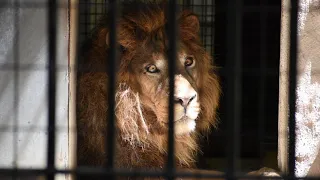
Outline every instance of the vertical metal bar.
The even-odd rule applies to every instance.
[[[98,12],[98,7],[99,5],[97,0],[95,0],[95,10],[93,14],[94,16],[94,28],[97,24]]]
[[[56,35],[57,13],[57,0],[48,0],[47,14],[48,18],[48,34],[47,34],[49,42],[48,43],[49,62],[48,73],[48,129],[48,137],[47,166],[48,170],[47,179],[49,180],[53,180],[55,175],[52,170],[55,168],[55,125],[56,121],[55,117],[56,103]]]
[[[190,7],[191,5],[191,10],[194,11],[195,5],[194,0],[191,0],[191,4]]]
[[[84,28],[85,28],[84,30],[85,38],[87,38],[89,29],[88,26],[89,28],[89,24],[88,17],[90,16],[88,12],[89,6],[90,8],[90,3],[89,3],[86,1],[83,2],[84,6],[84,16],[85,20],[84,21]]]
[[[298,32],[297,34],[298,11],[298,7],[299,1],[297,0],[291,0],[290,23],[290,50],[289,73],[289,126],[289,147],[288,151],[289,153],[288,170],[289,179],[294,179],[295,171],[295,143],[296,141],[295,136],[296,138],[295,131],[296,121],[295,117],[296,107],[296,96],[297,74],[297,50],[298,44],[297,40]]]
[[[214,29],[215,22],[214,18],[215,12],[215,0],[212,0],[211,9],[211,53],[212,57],[214,57],[214,53],[215,37],[214,38],[215,31],[215,27]]]
[[[168,10],[167,14],[168,22],[166,26],[166,29],[169,40],[169,46],[167,52],[168,63],[169,75],[169,114],[168,119],[169,117],[168,146],[168,151],[167,172],[168,170],[167,178],[170,179],[174,179],[173,175],[175,171],[175,161],[174,140],[174,86],[174,79],[176,62],[176,57],[177,45],[176,41],[177,31],[177,26],[175,18],[177,9],[176,0],[172,0],[168,2]]]
[[[186,0],[182,1],[184,2],[186,8],[190,8],[191,3],[190,0]]]
[[[104,0],[104,13],[108,12],[107,11],[108,0]]]
[[[14,154],[13,165],[15,169],[17,168],[18,152],[18,129],[19,123],[18,125],[19,111],[19,61],[20,57],[19,55],[20,51],[19,40],[20,33],[19,18],[19,14],[20,6],[19,8],[20,3],[19,0],[15,0],[14,3],[14,31],[16,32],[13,40],[15,48],[13,49],[14,53],[13,55],[14,61],[14,98],[13,96],[14,102],[14,128],[13,151]],[[17,174],[13,174],[13,179],[17,178]]]
[[[18,165],[17,164],[17,145],[17,134],[16,136],[18,125],[18,100],[19,92],[18,94],[19,84],[19,37],[20,33],[19,26],[19,1],[17,0],[15,0],[14,5],[14,12],[15,10],[14,17],[14,29],[15,33],[14,40],[13,40],[15,48],[13,50],[14,52],[13,57],[14,63],[14,113],[15,111],[14,118],[14,134],[15,132],[14,141],[14,166]]]
[[[226,65],[228,73],[227,76],[227,108],[229,113],[227,114],[228,126],[228,141],[227,178],[230,179],[234,179],[235,174],[238,168],[238,161],[240,141],[240,133],[239,133],[241,117],[241,110],[242,80],[241,67],[242,69],[241,59],[242,55],[241,51],[242,21],[242,0],[228,0],[227,19],[227,61]]]
[[[201,0],[201,6],[200,4],[199,8],[201,11],[201,17],[200,21],[204,24],[206,23],[205,18],[205,11],[206,7],[204,5],[205,0]],[[202,43],[204,46],[205,48],[206,46],[206,42],[205,44],[206,40],[206,36],[205,32],[206,26],[205,24],[202,29],[201,27],[201,37]]]
[[[263,160],[262,156],[264,155],[264,145],[265,125],[265,102],[266,74],[266,27],[267,29],[266,22],[266,12],[263,10],[265,5],[264,0],[260,0],[260,7],[259,5],[260,11],[260,73],[261,71],[260,78],[260,86],[259,90],[260,94],[259,99],[259,123],[258,127],[259,131],[259,142],[260,142],[259,146],[260,160],[260,164],[262,164],[262,160]]]
[[[73,169],[73,170],[77,168],[77,156],[80,154],[77,154],[77,118],[76,120],[77,112],[77,95],[79,91],[79,88],[77,88],[77,76],[79,72],[79,66],[80,56],[79,58],[80,46],[79,46],[81,39],[79,38],[81,35],[80,31],[81,27],[80,18],[81,5],[79,0],[79,4],[76,0],[68,0],[68,15],[69,19],[68,20],[69,32],[68,36],[69,42],[69,59],[68,63],[69,79],[69,89],[70,95],[68,104],[69,110],[68,119],[68,141],[69,149],[68,151],[69,155],[68,160],[69,158],[69,168]],[[74,172],[71,172],[67,175],[69,180],[80,179],[78,171]]]
[[[107,167],[112,173],[110,177],[107,178],[111,179],[115,179],[114,171],[115,151],[115,117],[114,113],[115,105],[115,100],[114,98],[115,94],[116,70],[117,50],[116,52],[117,46],[117,40],[116,25],[118,5],[117,4],[117,0],[109,0],[109,39],[110,47],[108,63],[108,73],[109,71],[108,78],[109,82],[108,87],[108,112],[107,123],[108,121],[107,130],[107,137],[108,137],[106,141],[107,157],[108,162],[107,163]]]
[[[208,18],[207,7],[208,9],[207,4],[207,0],[204,1],[204,7],[203,5],[204,9],[204,21],[203,21],[205,25],[203,26],[205,27],[201,27],[204,29],[204,43],[206,50],[207,48],[207,36],[208,38],[207,33],[208,24],[207,21]]]

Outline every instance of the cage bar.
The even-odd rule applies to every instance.
[[[295,131],[296,127],[296,121],[295,117],[296,109],[296,97],[297,75],[297,51],[298,43],[297,39],[298,33],[297,28],[299,27],[297,26],[298,20],[298,10],[299,0],[291,0],[290,23],[290,41],[289,68],[289,147],[288,151],[289,155],[288,166],[288,173],[289,179],[295,179],[295,155],[296,149],[295,151],[296,137]]]
[[[74,95],[69,97],[69,103],[68,107],[69,111],[68,119],[69,117],[68,125],[69,133],[68,137],[69,145],[69,150],[68,152],[69,156],[69,160],[68,164],[70,169],[75,169],[77,166],[77,123],[76,119],[77,117],[76,112],[77,112],[76,108],[77,94],[77,74],[79,70],[78,64],[79,56],[79,33],[80,29],[79,24],[79,5],[78,0],[70,0],[68,5],[70,10],[69,13],[69,24],[70,28],[69,37],[69,55],[70,53],[69,60],[69,93]],[[68,173],[67,176],[70,180],[74,180],[77,178],[77,174],[72,173]]]
[[[118,7],[117,0],[109,0],[109,23],[110,32],[109,36],[110,50],[109,55],[110,53],[110,57],[108,60],[108,67],[105,67],[108,69],[109,73],[109,78],[108,76],[109,81],[108,88],[108,101],[108,116],[107,123],[108,121],[107,130],[107,140],[106,144],[107,152],[107,169],[110,169],[112,173],[113,172],[114,168],[115,144],[115,132],[116,134],[115,127],[115,110],[114,112],[115,106],[115,92],[116,72],[117,50],[117,42],[116,23]],[[115,177],[113,173],[107,178],[114,179],[115,179]]]
[[[167,171],[162,172],[144,171],[130,171],[115,169],[115,127],[116,120],[114,113],[115,105],[114,98],[109,98],[108,104],[109,110],[107,119],[108,121],[107,158],[107,166],[103,168],[79,168],[75,170],[60,170],[55,168],[56,131],[58,133],[58,126],[55,126],[56,122],[56,72],[60,68],[56,65],[57,37],[57,9],[58,5],[56,0],[49,0],[47,4],[48,12],[48,37],[49,41],[48,52],[48,126],[47,167],[43,169],[28,169],[0,168],[0,174],[19,175],[23,175],[46,174],[48,180],[53,180],[56,174],[79,174],[102,175],[110,177],[112,180],[116,175],[123,176],[149,176],[154,177],[161,176],[165,176],[169,179],[173,179],[177,176],[188,177],[196,177],[191,173],[176,173],[175,168],[174,135],[174,86],[175,66],[177,54],[177,37],[178,31],[176,19],[177,5],[175,0],[169,1],[167,15],[168,21],[166,29],[169,41],[169,47],[167,52],[169,72],[169,111],[168,152]],[[261,19],[260,66],[261,72],[254,72],[261,76],[260,86],[259,117],[260,139],[262,142],[264,133],[263,129],[265,110],[265,81],[267,73],[266,64],[266,23],[264,22],[266,18],[266,11],[272,8],[261,4],[259,8],[242,8],[242,0],[230,0],[228,7],[228,20],[227,24],[228,34],[227,72],[228,98],[228,138],[228,167],[226,176],[208,175],[201,174],[201,177],[219,177],[233,179],[243,177],[236,174],[238,166],[239,145],[240,140],[239,131],[241,119],[242,81],[242,65],[241,61],[242,31],[242,16],[245,9],[253,11],[261,10]],[[297,76],[297,24],[298,0],[291,0],[290,43],[290,63],[289,106],[290,110],[289,123],[289,144],[288,148],[289,156],[289,173],[288,178],[294,179],[295,171],[295,112]],[[109,86],[108,93],[108,97],[114,97],[116,88],[115,84],[116,80],[117,40],[116,23],[118,8],[118,4],[116,0],[109,0],[109,22],[110,32],[109,36],[110,44],[110,57],[108,60]],[[17,103],[19,86],[19,71],[24,67],[19,65],[19,32],[15,35],[15,51],[14,66],[9,70],[15,70],[14,78],[15,84],[14,88],[15,94],[14,101]],[[213,24],[207,24],[207,6],[202,15],[202,30],[204,46],[206,42],[207,27],[212,27],[211,32],[213,34]],[[47,5],[34,3],[36,7],[16,1],[14,7],[37,8],[44,7]],[[89,18],[90,13],[86,12],[85,17],[85,33],[88,33]],[[186,0],[187,7],[200,5],[194,5],[194,0]],[[19,31],[19,24],[15,22],[15,28]],[[19,105],[15,104],[14,109],[18,112]],[[207,5],[207,0],[202,0],[202,5]],[[17,133],[18,128],[16,126],[12,133]],[[17,144],[14,147],[15,154],[17,154]],[[263,145],[260,143],[260,151],[263,151]],[[214,18],[213,10],[210,18]],[[304,179],[319,179],[317,177]],[[255,179],[255,177],[250,177],[246,179]],[[26,68],[26,70],[35,70],[30,68]],[[15,20],[19,16],[15,14]],[[267,178],[270,179],[280,179],[278,178]],[[86,4],[90,5],[90,3],[86,1]],[[97,23],[95,18],[93,23]],[[7,66],[3,67],[8,70]],[[97,5],[95,9],[97,13]],[[89,10],[85,7],[85,11]]]
[[[266,60],[266,55],[267,57],[266,50],[267,50],[266,46],[267,32],[266,34],[267,25],[266,18],[267,20],[266,12],[264,11],[260,11],[260,18],[259,16],[260,24],[260,74],[259,95],[260,93],[259,100],[259,117],[258,115],[259,123],[258,127],[259,131],[259,146],[260,160],[260,164],[262,164],[262,160],[265,150],[264,142],[265,130],[265,114],[266,116],[265,109],[265,102],[266,90],[265,92],[266,84],[266,71],[267,67]],[[260,0],[260,10],[261,8],[262,10],[265,5],[264,0]]]
[[[238,168],[238,160],[240,143],[239,133],[241,117],[242,76],[241,71],[242,64],[241,59],[242,55],[241,51],[242,22],[242,0],[228,0],[227,19],[227,62],[226,66],[227,70],[227,95],[228,93],[227,102],[227,108],[229,112],[227,115],[228,126],[227,131],[228,131],[227,160],[227,179],[234,179]]]
[[[14,8],[15,12],[14,19],[14,28],[17,32],[14,38],[14,46],[15,46],[13,55],[14,65],[14,95],[13,99],[14,103],[14,113],[15,111],[14,118],[14,127],[13,134],[14,132],[13,147],[13,152],[14,156],[13,159],[14,167],[17,168],[18,158],[18,132],[19,128],[18,128],[19,108],[19,69],[20,57],[19,53],[20,48],[19,43],[20,39],[19,38],[20,33],[19,18],[19,11],[20,11],[19,7],[20,1],[16,0],[14,2]],[[17,174],[14,174],[13,178],[16,178]]]
[[[176,37],[178,32],[177,31],[176,15],[177,7],[176,0],[173,0],[168,2],[167,7],[168,5],[167,13],[166,11],[168,20],[166,26],[166,34],[167,32],[169,42],[169,46],[167,52],[168,63],[169,83],[169,106],[168,113],[169,111],[168,120],[168,143],[167,172],[167,176],[166,176],[168,180],[173,180],[174,178],[175,166],[175,162],[174,139],[174,88],[175,80],[174,75],[175,77],[175,72],[177,52],[177,45],[176,41],[177,41]]]
[[[56,136],[55,131],[56,117],[55,110],[56,112],[56,44],[57,44],[56,40],[57,34],[56,36],[57,12],[57,0],[48,0],[47,8],[48,16],[48,36],[49,42],[48,47],[49,59],[48,66],[49,64],[48,71],[48,126],[48,135],[47,168],[51,170],[55,169],[55,150]],[[47,180],[54,180],[55,174],[49,171],[47,174]]]
[[[6,175],[10,175],[15,173],[21,175],[26,176],[32,176],[36,174],[41,174],[51,172],[57,174],[67,174],[90,175],[102,175],[107,176],[112,174],[116,174],[121,177],[126,177],[128,176],[133,177],[137,177],[146,176],[151,177],[166,176],[167,173],[162,171],[144,170],[145,171],[140,170],[136,170],[132,171],[128,170],[116,169],[112,171],[105,170],[105,168],[92,167],[94,168],[79,168],[75,170],[63,170],[57,169],[50,171],[47,169],[32,169],[28,168],[24,169],[23,168],[15,169],[10,168],[6,169],[0,168],[0,174]],[[270,180],[283,180],[285,177],[262,177],[242,175],[238,175],[233,177],[236,179],[241,179],[245,178],[247,180],[267,179]],[[177,172],[173,174],[177,177],[186,178],[199,177],[199,174],[195,174],[190,172]],[[210,173],[203,173],[200,177],[204,179],[209,178],[213,178],[224,179],[227,177],[224,175],[217,175]],[[318,180],[320,177],[306,177],[304,178],[298,178],[305,180]]]
[[[210,42],[211,43],[210,50],[210,54],[214,59],[214,43],[215,45],[214,41],[215,43],[214,32],[215,31],[214,24],[215,24],[214,21],[215,17],[214,19],[215,11],[215,1],[212,1],[211,4],[211,16],[210,14],[211,21],[210,26],[207,26],[211,28],[211,35],[210,33],[211,37]]]

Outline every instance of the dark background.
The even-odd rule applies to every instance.
[[[243,71],[242,76],[243,80],[242,89],[241,125],[240,129],[241,137],[241,149],[240,153],[241,159],[252,159],[251,163],[255,161],[255,165],[249,164],[249,169],[254,169],[272,164],[276,169],[276,162],[278,122],[278,102],[279,82],[278,78],[280,49],[280,27],[281,1],[277,0],[244,0],[243,10],[242,39],[242,62]],[[206,168],[210,168],[210,164],[206,159],[215,158],[223,158],[227,156],[227,123],[226,114],[228,114],[228,110],[226,106],[226,98],[228,95],[226,89],[225,67],[226,61],[226,39],[227,25],[226,0],[215,0],[215,13],[214,52],[213,56],[217,65],[221,67],[219,73],[221,78],[223,95],[221,101],[221,106],[219,112],[220,123],[217,130],[213,131],[208,138],[203,143],[203,154],[199,156],[201,160],[199,166]],[[224,163],[224,159],[215,163]],[[213,166],[219,168],[217,164]],[[270,161],[272,163],[265,164]],[[268,160],[263,160],[268,157]]]

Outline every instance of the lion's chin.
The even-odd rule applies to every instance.
[[[183,135],[187,135],[191,133],[195,130],[196,126],[196,123],[194,119],[191,119],[187,117],[185,117],[181,119],[177,121],[176,121],[174,126],[175,128],[175,135],[179,136]]]

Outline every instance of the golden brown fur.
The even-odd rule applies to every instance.
[[[139,5],[132,4],[128,8],[124,7],[123,12],[117,23],[118,42],[121,47],[117,74],[116,105],[116,126],[117,130],[116,143],[116,167],[127,168],[134,168],[161,169],[165,167],[167,144],[167,128],[164,123],[168,114],[167,97],[164,93],[168,93],[167,80],[167,74],[156,79],[148,76],[142,72],[141,66],[147,61],[159,58],[164,58],[167,46],[167,36],[165,32],[165,26],[166,22],[164,5],[148,4]],[[109,32],[105,16],[95,31],[91,42],[84,54],[81,68],[86,70],[78,75],[78,98],[77,102],[78,114],[78,165],[103,166],[107,161],[105,145],[106,141],[107,118],[108,108],[107,104],[108,78],[107,71],[109,47],[107,43]],[[220,89],[217,76],[214,74],[212,60],[201,44],[198,33],[199,29],[199,22],[197,17],[189,11],[184,11],[178,14],[177,20],[180,34],[178,44],[178,50],[194,56],[196,60],[196,68],[188,76],[192,85],[199,94],[200,107],[201,111],[196,121],[196,131],[190,134],[178,136],[175,140],[175,147],[177,167],[182,168],[190,168],[195,166],[199,133],[208,131],[216,122],[216,111],[219,101]],[[183,69],[178,66],[177,71],[184,73]]]

